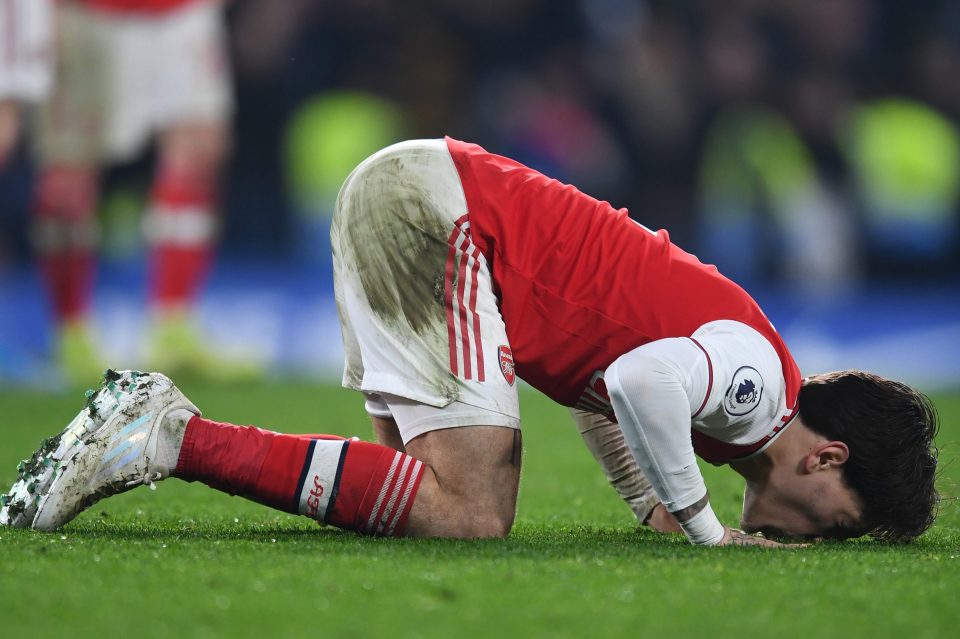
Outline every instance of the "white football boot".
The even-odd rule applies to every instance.
[[[65,524],[86,508],[103,498],[143,485],[154,487],[153,483],[169,476],[188,418],[201,412],[162,374],[131,371],[109,372],[105,374],[103,386],[91,396],[85,409],[60,437],[56,450],[49,452],[50,445],[41,448],[24,466],[26,473],[18,482],[27,488],[15,486],[3,507],[6,523],[0,514],[0,523],[49,531]]]
[[[46,491],[60,467],[63,460],[72,456],[83,442],[102,426],[107,418],[114,413],[117,407],[117,398],[107,378],[113,373],[108,370],[98,391],[87,390],[87,404],[59,435],[43,440],[40,447],[31,457],[20,462],[18,466],[18,478],[6,495],[0,495],[0,524],[22,528],[31,526],[42,493]]]

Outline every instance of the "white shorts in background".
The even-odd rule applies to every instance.
[[[140,151],[153,134],[178,123],[224,122],[233,108],[221,1],[199,0],[159,15],[114,14],[69,3],[58,3],[57,74],[52,97],[40,111],[37,124],[37,155],[45,163],[114,161],[128,159]]]
[[[459,176],[443,139],[396,143],[362,162],[347,179],[339,194],[331,232],[334,260],[334,280],[345,350],[344,386],[367,393],[367,408],[371,415],[396,419],[404,443],[430,430],[472,425],[491,425],[519,428],[519,406],[511,353],[486,260],[471,240],[469,216]]]
[[[0,100],[12,99],[25,102],[37,102],[48,94],[52,83],[54,58],[53,31],[53,5],[51,0],[0,0]]]

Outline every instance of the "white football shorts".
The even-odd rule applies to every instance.
[[[178,123],[225,122],[232,110],[229,69],[221,1],[198,0],[165,13],[128,15],[90,9],[74,3],[57,3],[57,74],[51,99],[40,109],[36,137],[38,158],[46,163],[116,161],[128,159],[140,151],[153,134]]]
[[[347,179],[339,193],[331,230],[335,289],[345,351],[343,386],[364,392],[369,414],[396,419],[404,443],[428,431],[460,426],[489,425],[519,428],[519,405],[512,356],[486,261],[471,239],[469,213],[459,176],[443,139],[401,142],[378,152],[359,165]]]
[[[43,99],[49,91],[52,82],[53,66],[53,9],[51,0],[0,0],[0,100],[11,99],[27,102],[34,102]]]

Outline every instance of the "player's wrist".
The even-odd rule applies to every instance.
[[[717,545],[722,543],[726,530],[713,511],[708,501],[701,510],[687,520],[679,522],[682,529],[692,543],[699,545]]]

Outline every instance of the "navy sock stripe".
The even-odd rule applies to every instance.
[[[350,440],[344,441],[340,456],[333,486],[324,516],[324,523],[326,523],[334,509],[344,464],[350,442]]]
[[[311,464],[316,444],[316,440],[312,440],[309,445],[305,457],[303,466],[296,490],[293,496],[293,513],[299,513],[300,499]]]

